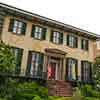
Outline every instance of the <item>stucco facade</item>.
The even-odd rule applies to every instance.
[[[66,35],[70,32],[67,32],[54,28],[46,26],[44,26],[38,23],[39,24],[32,22],[34,21],[23,20],[28,23],[27,24],[26,34],[24,35],[17,35],[13,33],[9,32],[8,33],[9,22],[10,20],[9,19],[13,17],[11,16],[5,16],[4,21],[3,29],[2,34],[2,40],[6,43],[12,46],[17,47],[24,49],[22,61],[21,67],[22,71],[25,71],[27,66],[28,52],[29,50],[38,51],[44,53],[45,53],[45,48],[55,48],[63,51],[67,53],[66,56],[66,57],[70,57],[75,58],[78,60],[78,75],[79,79],[81,75],[81,70],[80,61],[82,60],[86,60],[92,62],[93,62],[94,57],[93,54],[93,46],[94,40],[89,39],[89,50],[87,51],[81,49],[80,39],[84,37],[80,36],[77,35],[78,39],[78,48],[72,48],[67,46],[66,43]],[[47,28],[48,29],[46,35],[47,33],[46,37],[46,40],[43,40],[43,41],[35,39],[31,37],[31,30],[32,24],[40,25]],[[55,30],[63,32],[64,34],[63,44],[59,45],[55,44],[50,42],[50,33],[52,29]],[[14,18],[17,19],[22,19],[20,18]],[[69,34],[73,34],[75,33],[71,33]]]

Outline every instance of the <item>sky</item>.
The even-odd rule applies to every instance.
[[[100,0],[0,0],[0,2],[8,4],[22,9],[25,10],[41,15],[46,17],[49,18],[62,22],[66,24],[67,24],[83,29],[100,35]]]

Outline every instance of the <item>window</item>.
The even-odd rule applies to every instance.
[[[20,74],[21,66],[22,57],[23,53],[23,49],[18,48],[14,48],[14,46],[11,50],[14,56],[16,61],[16,65],[15,72],[16,74]]]
[[[77,60],[71,58],[67,58],[66,65],[66,76],[67,80],[77,80],[77,68],[78,68],[77,64]]]
[[[24,36],[26,29],[26,23],[22,22],[18,20],[10,19],[9,30],[7,31],[12,32],[18,34],[23,34]]]
[[[31,36],[35,38],[36,39],[45,40],[46,36],[46,28],[41,28],[43,27],[33,25],[32,28],[32,32]]]
[[[28,63],[27,72],[28,70],[27,74],[34,76],[35,74],[35,76],[39,75],[40,77],[43,67],[43,54],[42,53],[29,51],[29,56]]]
[[[97,50],[99,50],[100,48],[100,42],[97,42]]]
[[[68,34],[67,37],[67,45],[71,47],[76,48],[78,47],[78,41],[77,37],[73,36]]]
[[[81,74],[82,78],[82,81],[87,82],[89,82],[91,79],[91,63],[90,63],[87,61],[83,61],[81,62],[82,72],[82,76]]]
[[[88,40],[84,39],[82,39],[81,42],[81,49],[86,50],[88,50],[88,44],[89,46]]]
[[[56,31],[52,31],[50,41],[51,39],[51,42],[58,44],[62,44],[63,42],[63,33],[58,32]]]

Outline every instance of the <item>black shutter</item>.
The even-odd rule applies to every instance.
[[[43,53],[40,53],[40,57],[39,61],[40,59],[39,64],[40,62],[39,71],[42,72],[43,71],[43,67],[44,55]]]
[[[10,19],[9,23],[9,27],[8,31],[11,32],[13,32],[14,23],[14,19]]]
[[[26,73],[28,75],[30,75],[31,64],[32,58],[32,51],[29,51],[28,58],[27,66]]]
[[[66,42],[68,43],[66,43],[69,47],[69,33],[67,36],[67,41]]]
[[[53,42],[53,31],[51,31],[50,37],[50,41]]]
[[[63,33],[60,33],[60,43],[63,44]]]
[[[32,28],[31,37],[34,37],[35,33],[35,25],[32,25]]]
[[[79,38],[75,37],[75,48],[78,48],[78,39]]]
[[[66,77],[65,75],[65,80],[69,80],[68,73],[68,66],[69,68],[68,64],[69,58],[67,58],[66,61],[66,75],[65,73]]]
[[[76,70],[75,68],[76,74],[76,80],[78,80],[78,60],[75,60],[76,64],[75,65]]]
[[[89,43],[87,39],[86,42],[86,50],[88,50]]]
[[[81,81],[84,81],[84,64],[83,66],[84,62],[82,60],[81,63]]]
[[[83,49],[83,41],[85,40],[81,39],[81,49]]]
[[[25,35],[26,29],[27,24],[23,22],[21,23],[23,23],[22,26],[21,34]]]
[[[46,38],[46,28],[43,28],[42,31],[42,40],[45,40]]]
[[[15,71],[16,69],[16,74],[20,74],[21,69],[21,65],[23,53],[23,49],[17,48],[18,52],[17,57],[17,65]]]
[[[89,68],[90,66],[90,74],[89,72],[90,77],[89,75],[90,81],[92,81],[92,64],[91,62]]]

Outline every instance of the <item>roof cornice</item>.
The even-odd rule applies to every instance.
[[[66,29],[72,30],[76,32],[83,33],[82,35],[89,37],[87,36],[89,36],[96,40],[96,39],[100,39],[100,35],[95,34],[91,32],[78,28],[64,23],[54,20],[53,20],[49,18],[44,17],[37,14],[32,13],[18,8],[12,6],[2,3],[0,3],[0,9],[4,8],[3,9],[3,10],[7,10],[7,9],[18,13],[21,14],[26,15],[26,18],[28,16],[37,18],[38,19],[42,20],[49,23],[61,26],[61,28],[62,26],[64,30],[68,30]]]

